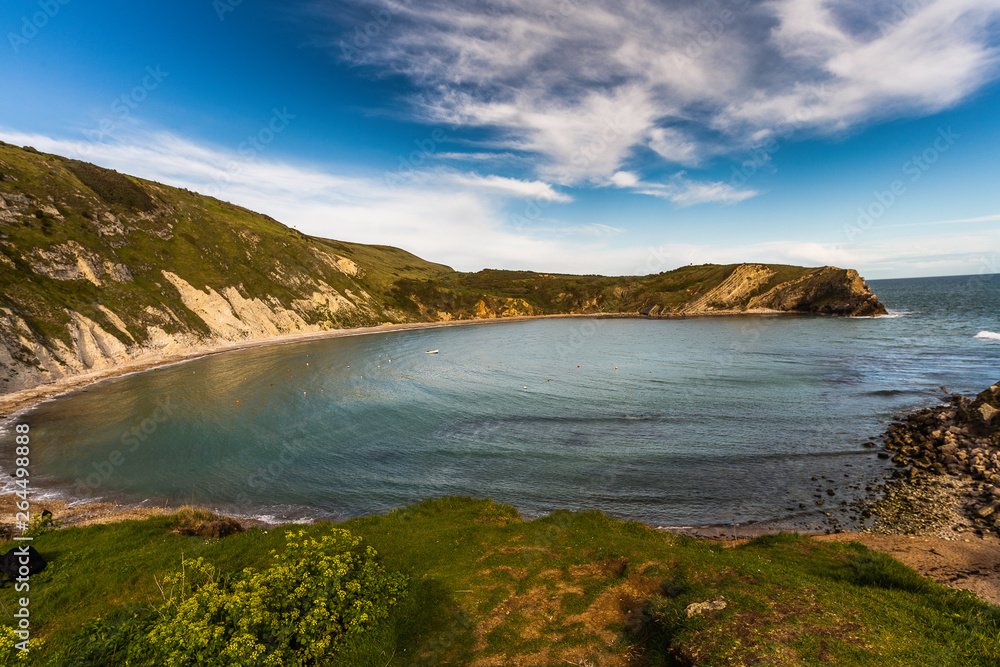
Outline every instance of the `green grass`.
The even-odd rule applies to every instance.
[[[410,575],[410,594],[385,624],[351,643],[333,664],[356,665],[466,664],[478,659],[545,664],[631,662],[635,664],[672,664],[993,665],[1000,664],[1000,611],[967,594],[940,587],[890,558],[855,544],[825,544],[790,535],[763,537],[737,548],[665,534],[638,523],[616,521],[596,512],[560,512],[532,521],[521,521],[512,508],[482,500],[447,498],[341,524],[377,550],[386,568]],[[286,529],[252,530],[219,540],[175,534],[179,518],[158,517],[147,520],[60,530],[39,537],[34,544],[51,562],[32,582],[33,629],[47,644],[33,664],[55,664],[78,628],[91,619],[146,608],[161,599],[154,580],[177,568],[182,557],[203,557],[225,570],[268,567],[270,549],[282,549]],[[691,618],[683,612],[689,603],[724,597],[727,608]],[[0,592],[0,598],[10,609],[15,596],[9,587]],[[307,527],[314,536],[331,530],[331,523]]]

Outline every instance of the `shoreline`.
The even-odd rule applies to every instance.
[[[0,426],[40,403],[94,384],[124,376],[196,360],[228,352],[344,337],[443,327],[480,325],[562,318],[663,320],[745,316],[750,317],[796,316],[801,317],[832,317],[836,316],[802,312],[756,309],[751,311],[735,311],[701,312],[652,316],[635,313],[567,313],[427,322],[392,323],[344,329],[287,334],[205,346],[178,353],[149,353],[117,366],[64,377],[45,384],[0,395]]]
[[[720,544],[724,548],[737,547],[760,535],[794,532],[820,542],[858,542],[873,550],[890,556],[940,584],[953,588],[970,591],[991,604],[1000,606],[1000,540],[990,535],[979,535],[970,532],[950,538],[935,534],[878,533],[843,531],[833,532],[776,530],[765,522],[746,526],[750,534],[737,536],[721,535],[718,526],[671,528],[652,528],[657,531]],[[151,501],[124,503],[111,500],[87,500],[52,497],[44,500],[33,500],[33,514],[47,508],[63,528],[80,527],[137,520],[176,513],[185,507],[215,511],[200,505],[179,506]],[[232,517],[244,528],[268,528],[295,524],[295,522],[269,522],[249,517]],[[13,517],[17,498],[14,494],[0,494],[0,516]]]
[[[590,314],[558,314],[560,315],[522,316],[505,318],[388,324],[314,332],[288,334],[207,346],[182,353],[148,354],[118,366],[65,377],[36,387],[0,395],[0,424],[14,418],[42,402],[56,398],[64,394],[112,379],[188,362],[230,352],[352,336],[366,335],[432,328],[567,317],[595,317]]]

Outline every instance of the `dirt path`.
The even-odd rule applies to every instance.
[[[872,549],[889,555],[933,580],[953,588],[968,590],[994,605],[1000,605],[1000,540],[992,537],[979,537],[972,535],[952,540],[929,536],[885,535],[853,533],[839,533],[814,536],[816,540],[826,542],[859,542]]]

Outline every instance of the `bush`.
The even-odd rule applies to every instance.
[[[60,520],[55,520],[51,514],[36,514],[29,519],[28,525],[23,534],[29,537],[38,537],[58,529],[64,523]]]
[[[157,204],[142,187],[128,177],[113,170],[101,168],[91,164],[74,160],[69,160],[65,164],[81,182],[95,193],[106,203],[113,206],[117,205],[130,211],[149,212],[155,210]]]
[[[217,515],[208,511],[190,507],[185,507],[174,515],[175,524],[172,531],[181,535],[220,538],[236,534],[243,531],[242,527],[235,519]]]
[[[285,553],[272,552],[278,563],[263,572],[248,568],[228,579],[203,558],[183,560],[181,571],[166,576],[160,584],[164,601],[152,612],[123,612],[89,623],[79,630],[72,641],[76,664],[184,666],[189,665],[238,665],[242,667],[303,666],[325,664],[351,636],[360,634],[388,616],[390,611],[405,594],[406,578],[399,573],[386,573],[377,563],[375,549],[359,547],[360,539],[340,529],[317,540],[306,536],[304,531],[288,534]]]

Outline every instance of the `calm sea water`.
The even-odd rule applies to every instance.
[[[602,510],[612,515],[668,526],[776,521],[800,526],[816,521],[813,475],[852,483],[881,474],[886,465],[861,445],[878,435],[895,414],[940,402],[942,384],[952,391],[974,392],[1000,380],[1000,335],[1000,317],[1000,276],[876,281],[871,285],[893,314],[884,318],[730,317],[672,320],[568,318],[439,328],[341,338],[223,354],[109,381],[46,403],[24,415],[33,436],[33,478],[71,495],[202,503],[240,514],[289,518],[339,518],[378,512],[449,493],[494,498],[533,516],[560,508]],[[11,461],[8,436],[2,461]]]

